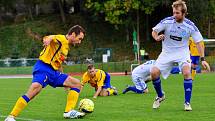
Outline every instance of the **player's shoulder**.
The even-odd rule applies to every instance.
[[[98,77],[105,76],[105,72],[104,71],[100,69],[96,69],[96,76]]]
[[[82,77],[85,78],[89,77],[88,76],[88,73],[86,72],[85,72]]]
[[[56,34],[58,35],[54,35],[56,39],[62,42],[63,41],[67,42],[67,40],[65,36],[66,35]]]
[[[199,31],[197,27],[195,26],[194,22],[193,22],[187,18],[185,18],[183,24],[187,27],[194,31]]]
[[[104,71],[100,69],[96,69],[97,73],[103,73]]]
[[[160,23],[167,24],[171,24],[175,22],[175,18],[172,16],[168,17],[167,17],[161,20]]]

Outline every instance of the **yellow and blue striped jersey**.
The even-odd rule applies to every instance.
[[[56,70],[58,70],[61,66],[62,62],[66,59],[69,49],[69,44],[68,40],[67,40],[65,35],[49,35],[54,37],[52,37],[52,40],[49,45],[44,47],[44,48],[41,52],[39,58],[41,60],[45,63],[49,64]],[[49,37],[50,36],[45,36],[45,37]]]
[[[195,43],[192,37],[190,37],[189,40],[189,44],[190,52],[191,56],[200,56],[200,55],[197,48]],[[200,42],[204,49],[204,42],[202,41]]]
[[[96,73],[94,77],[89,77],[91,76],[87,73],[89,72],[85,72],[82,78],[82,81],[81,82],[83,86],[85,83],[91,83],[89,84],[93,87],[100,87],[104,85],[104,82],[106,75],[104,71],[99,69],[96,69]]]

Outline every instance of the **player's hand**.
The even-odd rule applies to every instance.
[[[205,61],[203,61],[201,62],[203,67],[205,68],[203,69],[207,69],[208,73],[210,71],[210,67],[208,63]]]
[[[165,39],[165,38],[164,34],[162,34],[156,37],[158,38],[154,39],[157,41],[161,41]]]
[[[45,38],[43,38],[43,46],[48,46],[52,40],[51,38],[47,37]]]
[[[92,99],[94,103],[96,101],[97,97],[94,98],[93,96],[93,99]]]
[[[93,96],[93,99],[96,99],[97,97],[98,96]]]

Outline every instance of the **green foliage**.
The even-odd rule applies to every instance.
[[[97,13],[104,13],[105,15],[105,20],[110,22],[112,24],[124,24],[128,23],[127,21],[131,19],[127,19],[129,15],[129,13],[131,13],[135,10],[141,10],[145,12],[147,14],[151,14],[154,10],[154,9],[158,4],[159,3],[155,0],[126,0],[122,1],[118,0],[108,0],[101,2],[96,1],[92,0],[87,0],[86,4],[85,4],[87,8],[92,10]]]
[[[208,9],[209,16],[213,17],[214,19],[215,17],[215,1],[213,0],[209,0],[209,4]]]
[[[34,38],[30,37],[27,32],[26,33],[27,28],[35,28],[32,30],[40,34],[43,34],[48,31],[44,28],[44,24],[38,21],[39,22],[32,22],[34,23],[28,22],[23,24],[13,25],[2,27],[0,29],[0,38],[3,38],[0,40],[0,44],[5,46],[2,46],[1,51],[3,51],[0,56],[2,58],[11,57],[9,58],[28,57],[37,57],[41,48],[42,48],[42,44],[39,43],[42,43],[38,40],[34,40]],[[18,57],[14,57],[15,54]]]

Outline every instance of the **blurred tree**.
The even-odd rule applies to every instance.
[[[206,37],[211,38],[211,26],[215,24],[214,22],[213,24],[215,17],[215,1],[213,0],[189,0],[188,2],[187,0],[188,10],[188,18],[192,20],[196,25],[197,23],[198,28],[199,28],[203,35],[208,36]]]
[[[87,0],[85,5],[86,5],[87,8],[93,11],[97,14],[105,14],[105,20],[111,23],[112,24],[127,24],[131,22],[131,21],[132,20],[127,18],[132,17],[130,13],[135,13],[135,11],[140,10],[144,11],[147,14],[151,14],[151,13],[158,4],[158,3],[160,3],[155,0],[122,0],[124,1],[118,0]]]
[[[11,9],[15,2],[15,0],[0,0],[0,5],[1,9],[3,6],[6,12],[7,11]]]
[[[94,12],[95,12],[95,14],[99,15],[103,14],[104,16],[105,21],[107,21],[114,25],[124,25],[126,28],[126,37],[128,42],[130,37],[133,31],[137,31],[137,38],[138,48],[137,46],[138,54],[137,58],[139,61],[139,47],[140,43],[139,36],[140,20],[139,22],[140,15],[140,11],[142,11],[146,14],[151,14],[154,10],[154,9],[159,3],[159,1],[155,0],[111,0],[87,0],[85,6],[86,4],[86,7]],[[149,17],[145,18],[148,19],[148,18]],[[147,34],[148,36],[150,35],[148,34]]]
[[[154,9],[159,3],[159,1],[155,0],[112,0],[87,0],[85,6],[95,14],[93,15],[99,15],[104,16],[104,20],[109,22],[117,27],[116,25],[124,25],[126,28],[127,37],[126,37],[128,42],[129,37],[130,38],[132,31],[135,30],[137,31],[138,41],[139,39],[139,21],[140,11],[144,12],[146,14],[151,14],[154,10]]]
[[[208,22],[208,38],[211,38],[211,29],[212,31],[211,27],[211,23],[214,22],[213,24],[215,24],[214,20],[215,22],[215,1],[213,0],[209,0],[208,10],[207,11],[209,12],[205,12],[209,14],[207,14]]]

